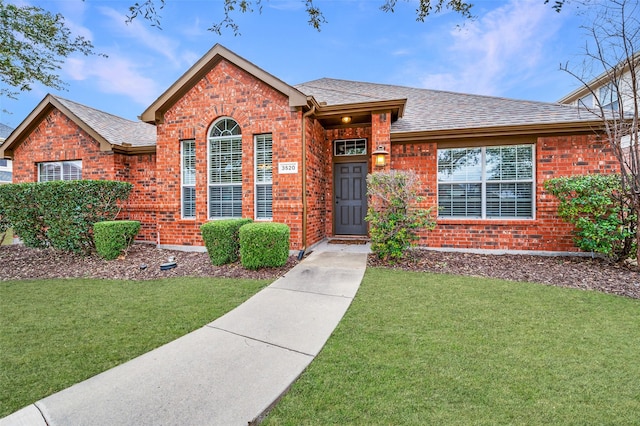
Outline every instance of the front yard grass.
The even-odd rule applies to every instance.
[[[266,425],[382,424],[387,425],[601,424],[618,425],[640,424],[640,301],[594,292],[481,278],[408,272],[370,267],[355,300],[324,349],[267,418]]]
[[[120,281],[85,279],[14,281],[0,283],[0,418],[42,398],[133,358],[207,324],[240,304],[269,283],[265,281],[225,279],[176,278],[153,281]]]

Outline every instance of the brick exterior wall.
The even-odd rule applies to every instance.
[[[199,81],[165,113],[164,123],[158,125],[157,150],[157,199],[159,243],[164,245],[203,246],[199,227],[208,220],[207,141],[209,129],[221,117],[233,118],[240,125],[242,136],[242,217],[254,218],[255,199],[254,168],[254,135],[271,133],[273,140],[273,221],[287,224],[291,230],[291,249],[302,248],[302,190],[301,165],[302,111],[291,111],[287,97],[229,62],[222,60]],[[180,140],[194,139],[196,144],[196,219],[181,219],[180,181]],[[299,162],[299,174],[277,174],[278,162]]]
[[[557,216],[557,200],[551,195],[546,193],[543,187],[544,181],[554,177],[594,173],[609,173],[618,171],[618,165],[610,150],[594,135],[577,135],[575,136],[554,136],[537,138],[536,147],[536,214],[534,219],[528,220],[489,219],[483,220],[457,219],[443,218],[437,220],[437,228],[421,236],[420,245],[439,248],[498,250],[564,251],[578,251],[572,240],[572,226],[560,220]],[[393,145],[392,156],[392,169],[412,169],[418,173],[424,185],[422,194],[425,198],[424,207],[437,206],[437,143],[401,144]]]
[[[38,162],[82,160],[82,178],[94,180],[112,180],[127,181],[135,185],[118,218],[141,221],[141,230],[136,239],[144,241],[155,241],[154,194],[155,155],[128,156],[111,152],[100,151],[100,144],[68,117],[54,108],[37,126],[34,130],[14,151],[13,168],[14,166],[13,183],[38,182]]]
[[[37,181],[37,162],[83,160],[83,179],[112,179],[132,182],[134,189],[120,217],[140,221],[143,225],[138,239],[169,246],[203,246],[199,227],[208,220],[208,133],[213,123],[224,117],[232,118],[240,125],[242,136],[242,217],[255,218],[254,136],[271,132],[273,140],[273,221],[287,224],[291,230],[291,250],[299,250],[334,235],[334,165],[341,161],[367,162],[369,172],[374,172],[371,153],[380,145],[390,153],[386,169],[410,169],[417,172],[423,183],[424,207],[437,206],[437,142],[390,143],[391,116],[390,112],[374,112],[370,125],[324,129],[317,119],[305,118],[306,163],[307,239],[303,242],[302,161],[303,111],[291,109],[286,96],[227,61],[222,60],[165,112],[163,123],[158,125],[156,154],[127,155],[100,151],[99,143],[62,113],[54,108],[14,152],[14,182]],[[578,174],[615,172],[619,168],[612,153],[595,135],[547,136],[535,139],[536,215],[532,220],[490,220],[438,219],[436,229],[421,235],[420,245],[438,248],[555,251],[577,251],[572,240],[572,227],[556,217],[557,200],[543,190],[543,182],[552,177]],[[194,139],[196,146],[196,219],[181,219],[181,140]],[[357,138],[367,139],[367,155],[350,158],[333,158],[333,140]],[[278,174],[279,162],[298,162],[298,174]],[[475,139],[466,146],[483,144],[481,140]],[[451,146],[452,141],[442,141],[443,146]],[[488,145],[497,142],[487,138]],[[461,148],[466,141],[457,141]]]

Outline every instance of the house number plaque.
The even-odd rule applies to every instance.
[[[279,163],[278,164],[278,170],[279,174],[297,174],[298,172],[298,162],[281,162]]]

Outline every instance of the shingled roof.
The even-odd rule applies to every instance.
[[[4,144],[0,145],[0,158],[6,157],[11,158],[14,150],[52,110],[56,109],[69,118],[98,142],[102,151],[117,151],[127,153],[141,153],[154,152],[156,143],[156,126],[139,121],[134,121],[123,118],[65,99],[48,94],[7,139]]]
[[[14,129],[4,124],[0,123],[0,139],[6,139],[11,133]]]
[[[139,121],[133,121],[98,110],[72,101],[58,97],[53,97],[56,99],[83,122],[101,135],[107,141],[112,145],[125,146],[154,146],[156,143],[156,126]]]
[[[594,116],[584,110],[561,104],[517,100],[502,98],[381,84],[323,78],[294,86],[300,91],[314,98],[318,102],[330,106],[388,100],[406,99],[404,114],[390,126],[392,134],[423,132],[436,132],[481,129],[486,133],[488,129],[524,127],[534,127],[569,124],[586,127],[595,121]]]

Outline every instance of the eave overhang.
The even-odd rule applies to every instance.
[[[273,88],[288,97],[290,108],[304,108],[307,104],[307,96],[298,90],[227,49],[219,44],[217,44],[188,70],[139,116],[139,120],[153,124],[161,124],[164,120],[164,114],[212,69],[221,61],[225,60],[245,71]]]
[[[348,116],[352,119],[348,126],[371,124],[371,116],[376,113],[389,112],[391,115],[391,121],[394,122],[403,116],[407,99],[401,99],[377,101],[365,102],[349,104],[327,105],[321,103],[317,103],[315,99],[310,98],[310,103],[316,107],[315,112],[313,115],[323,126],[326,129],[345,127],[342,121],[342,117]]]
[[[603,125],[601,121],[589,121],[571,122],[561,123],[490,127],[455,129],[445,129],[429,131],[399,132],[391,132],[391,142],[399,143],[416,142],[430,142],[442,140],[482,138],[493,137],[524,136],[542,136],[556,134],[577,134],[592,133],[600,131]]]

